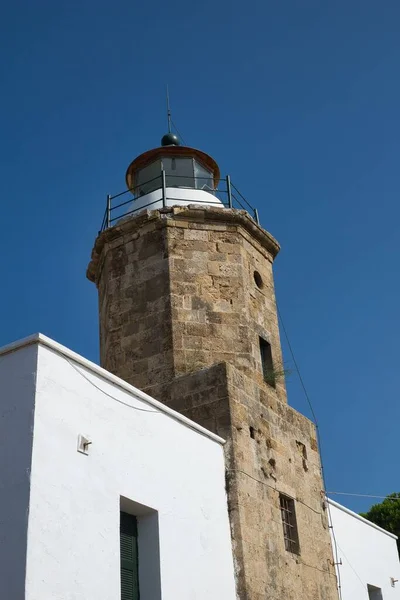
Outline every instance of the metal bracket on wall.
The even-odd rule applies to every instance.
[[[328,562],[333,566],[342,566],[343,562],[342,564],[342,559],[341,559],[337,562],[329,560]]]
[[[88,437],[81,434],[79,434],[78,437],[77,451],[83,454],[88,455],[89,453],[89,448],[92,443],[92,442]]]

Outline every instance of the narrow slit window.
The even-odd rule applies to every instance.
[[[271,345],[267,341],[260,337],[259,339],[260,347],[260,352],[261,362],[264,380],[270,385],[274,388],[276,385],[276,377],[274,371],[273,365]]]
[[[132,515],[122,512],[120,514],[120,554],[121,576],[121,600],[139,600],[138,556],[138,546],[137,519]]]
[[[279,497],[284,539],[285,547],[286,550],[295,554],[300,554],[300,549],[297,524],[295,510],[295,503],[293,499],[280,493]]]

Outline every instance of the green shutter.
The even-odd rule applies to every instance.
[[[138,562],[137,524],[137,520],[134,516],[121,512],[120,515],[120,548],[121,570],[121,600],[139,600]]]

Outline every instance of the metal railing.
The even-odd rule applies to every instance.
[[[204,204],[218,206],[222,205],[226,208],[239,208],[248,211],[259,225],[259,217],[258,212],[243,196],[232,182],[229,175],[219,180],[217,188],[212,190],[206,183],[203,187],[198,187],[199,180],[205,179],[209,182],[210,178],[206,178],[175,175],[167,175],[164,169],[160,175],[148,181],[140,183],[135,187],[114,195],[107,195],[106,207],[100,230],[101,232],[111,227],[119,220],[139,212],[161,202],[163,208],[169,207],[168,202],[188,202],[196,204],[196,200],[189,197],[176,198],[168,197],[167,189],[172,188],[205,191],[216,198],[215,203],[211,200],[203,201]],[[140,203],[141,198],[158,190],[161,194],[155,199],[145,204]],[[177,185],[171,185],[172,181],[181,179],[192,182],[193,186]],[[128,200],[122,199],[129,194]]]

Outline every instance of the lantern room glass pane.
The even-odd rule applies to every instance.
[[[136,196],[142,196],[148,193],[161,188],[162,187],[161,172],[161,160],[158,160],[137,171],[135,178],[135,188],[134,192]]]
[[[195,186],[193,162],[193,158],[171,157],[166,157],[162,159],[163,167],[166,173],[166,187],[194,188]]]
[[[196,187],[198,189],[202,189],[206,191],[214,191],[214,187],[213,176],[212,172],[206,168],[201,164],[194,159],[194,171]]]

